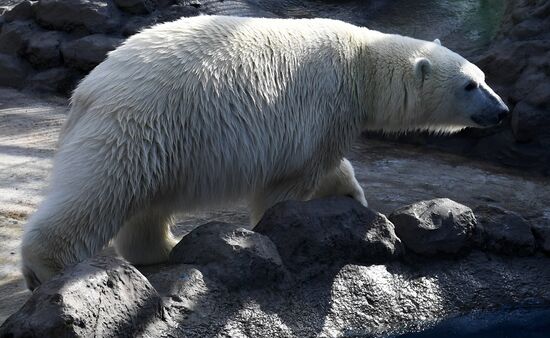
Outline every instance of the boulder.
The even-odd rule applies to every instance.
[[[36,26],[30,21],[14,21],[16,22],[6,23],[2,26],[2,30],[0,33],[0,53],[11,54],[15,55],[20,54],[24,52],[27,45],[33,34],[36,30]]]
[[[10,87],[21,88],[25,85],[27,76],[30,70],[30,66],[20,59],[12,55],[8,55],[0,53],[0,86],[6,86]]]
[[[6,22],[11,22],[15,20],[27,20],[33,18],[33,4],[30,0],[25,0],[16,5],[10,10],[3,15]]]
[[[52,31],[40,33],[34,35],[29,41],[25,51],[25,58],[36,68],[49,68],[56,67],[62,64],[62,61],[60,49],[61,42],[65,40],[63,33]]]
[[[104,60],[108,52],[114,49],[123,42],[123,39],[108,36],[100,34],[94,34],[75,40],[61,44],[61,52],[66,66],[67,66],[85,71],[89,71]]]
[[[550,134],[550,130],[548,128],[550,125],[550,115],[549,111],[535,107],[524,101],[522,101],[516,105],[512,112],[512,117],[511,124],[514,135],[517,140],[523,142],[530,141],[543,134]]]
[[[529,255],[534,253],[535,249],[535,239],[532,232],[530,223],[518,214],[493,206],[482,206],[475,209],[475,213],[479,221],[477,232],[478,240],[482,248],[488,250],[502,254],[511,255]]]
[[[456,253],[466,248],[470,245],[470,239],[476,225],[476,218],[470,208],[446,198],[441,198],[418,202],[398,209],[390,214],[389,219],[394,223],[397,235],[403,242],[406,247],[417,254],[428,255],[434,255],[439,253],[452,254]]]
[[[219,222],[211,222],[198,227],[185,236],[172,250],[169,260],[171,264],[192,264],[205,266],[207,271],[230,288],[243,288],[259,286],[280,282],[286,278],[286,272],[276,248],[269,238],[260,234],[235,225]]]
[[[157,5],[157,0],[114,0],[117,6],[123,10],[130,13],[135,14],[147,14],[152,12],[156,9]]]
[[[161,316],[161,299],[155,290],[144,276],[127,262],[117,258],[100,256],[85,261],[66,269],[62,274],[43,284],[35,290],[30,298],[17,313],[8,318],[0,328],[0,337],[89,337],[93,336],[106,337],[135,336],[143,330],[149,322]]]
[[[69,93],[71,89],[73,89],[76,82],[83,77],[83,74],[71,69],[64,67],[56,67],[39,72],[30,78],[30,87],[33,89],[46,92]]]
[[[128,37],[137,33],[144,29],[152,26],[157,23],[157,19],[153,14],[148,16],[134,16],[128,19],[122,28],[121,32],[123,36]]]
[[[532,232],[536,240],[541,251],[545,252],[546,254],[550,254],[550,219],[546,218],[542,218],[532,222]]]
[[[162,22],[173,21],[182,17],[190,17],[199,15],[201,13],[199,9],[195,7],[190,5],[178,4],[174,4],[160,10],[157,16],[157,22]]]
[[[353,199],[345,197],[331,197],[303,202],[299,201],[288,201],[282,202],[267,210],[263,217],[254,230],[269,237],[276,245],[285,264],[294,271],[299,270],[305,267],[314,269],[319,264],[333,264],[353,262],[370,264],[377,262],[383,262],[393,259],[401,253],[401,242],[395,234],[393,224],[383,215],[364,207]]]
[[[114,31],[120,26],[120,15],[116,7],[111,0],[42,0],[37,3],[35,13],[36,21],[42,26],[49,29],[60,30],[69,32],[74,31],[84,31],[90,33],[105,33]]]

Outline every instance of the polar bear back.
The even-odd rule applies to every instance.
[[[220,200],[252,191],[273,181],[305,173],[314,183],[319,172],[336,163],[357,133],[358,125],[353,120],[349,70],[350,56],[354,51],[350,42],[357,27],[336,21],[322,19],[298,20],[256,19],[206,16],[179,20],[148,29],[130,38],[87,76],[74,92],[70,116],[61,139],[114,139],[119,144],[133,142],[127,156],[153,160],[161,167],[154,172],[156,177],[179,177],[178,185],[190,189],[188,195],[212,200],[212,195],[220,196]]]

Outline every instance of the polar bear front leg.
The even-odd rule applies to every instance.
[[[115,247],[118,253],[133,264],[140,265],[146,265],[159,263],[167,261],[172,248],[178,243],[171,233],[171,225],[174,224],[174,217],[168,212],[164,212],[159,209],[150,208],[137,214],[124,224],[118,233],[115,240]]]
[[[331,196],[349,196],[355,199],[367,208],[368,203],[365,197],[364,192],[357,179],[356,179],[354,170],[350,162],[344,157],[337,166],[322,177],[310,199]]]

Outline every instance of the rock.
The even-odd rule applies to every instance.
[[[56,67],[62,64],[60,45],[65,39],[64,35],[62,33],[53,31],[35,34],[34,33],[27,46],[25,51],[25,55],[28,61],[36,68],[49,68]]]
[[[152,12],[156,9],[157,5],[157,0],[114,0],[117,6],[123,10],[130,13],[135,14],[147,14]]]
[[[170,263],[180,263],[202,265],[207,267],[208,271],[230,288],[241,288],[261,286],[283,281],[286,277],[286,272],[276,248],[269,238],[258,233],[230,224],[218,222],[211,222],[198,227],[185,236],[173,249],[170,255]]]
[[[0,33],[0,53],[11,54],[15,55],[24,52],[27,45],[33,34],[35,27],[33,23],[29,21],[15,21],[17,22],[6,23],[2,26],[2,30]]]
[[[56,67],[38,73],[29,80],[31,89],[47,92],[69,93],[73,89],[76,82],[83,77],[83,74],[77,72],[77,71],[69,69],[65,67]]]
[[[546,108],[547,113],[550,109],[550,76],[545,76],[540,83],[534,86],[533,90],[527,94],[526,100],[530,103],[538,107],[542,107]]]
[[[36,20],[39,24],[45,28],[70,32],[76,30],[83,30],[90,33],[105,33],[114,31],[120,24],[120,16],[116,7],[112,4],[112,0],[42,0],[37,3],[35,12]]]
[[[33,18],[33,7],[32,9],[33,4],[28,0],[26,0],[21,2],[8,11],[4,14],[4,18],[6,22],[11,22],[15,20],[27,20]]]
[[[144,29],[152,26],[157,23],[155,16],[151,15],[149,16],[136,16],[129,18],[125,24],[122,28],[121,32],[123,36],[128,37],[137,33]]]
[[[532,18],[523,21],[514,26],[510,33],[514,36],[519,39],[526,40],[536,35],[540,32],[547,28],[546,27],[543,21],[537,18]]]
[[[524,101],[522,101],[516,105],[512,112],[512,118],[511,123],[515,138],[519,141],[524,142],[530,141],[543,134],[550,134],[550,130],[548,128],[550,125],[550,114],[548,111],[533,106]]]
[[[304,202],[298,201],[291,201],[281,202],[268,210],[254,230],[269,237],[276,245],[285,264],[294,271],[300,270],[305,267],[315,269],[318,264],[337,264],[341,262],[357,262],[370,264],[376,262],[383,262],[393,259],[401,253],[401,243],[395,234],[393,224],[383,215],[364,207],[352,198],[332,197]]]
[[[476,225],[476,218],[470,208],[446,198],[437,199],[422,201],[400,208],[390,214],[389,219],[394,223],[397,236],[402,240],[404,245],[415,253],[425,255],[434,255],[439,253],[454,254],[466,248],[470,245],[470,239]]]
[[[122,39],[99,34],[94,34],[75,40],[61,44],[61,52],[66,65],[72,68],[88,71],[92,69],[104,60],[108,52],[114,49],[124,41]]]
[[[1,54],[0,52],[0,86],[6,86],[10,87],[21,88],[25,85],[27,76],[31,68],[26,63],[15,56],[11,55]]]
[[[229,291],[224,286],[208,278],[199,270],[197,266],[181,264],[167,265],[159,267],[148,267],[148,271],[143,272],[151,283],[162,297],[163,303],[163,320],[169,324],[176,326],[184,321],[186,317],[207,318],[211,318],[213,313],[219,308],[219,300],[224,297],[224,292]],[[150,334],[149,337],[166,336]],[[193,336],[187,329],[187,336]],[[222,306],[221,311],[228,310]],[[151,332],[149,329],[144,336]]]
[[[133,336],[138,335],[150,321],[161,316],[161,301],[159,295],[143,275],[128,263],[118,258],[101,256],[80,263],[65,270],[62,274],[40,286],[18,312],[8,318],[0,328],[0,337],[84,337],[97,336],[104,337]]]
[[[542,218],[532,222],[532,227],[531,229],[534,236],[541,251],[546,252],[544,253],[550,254],[550,219],[546,218]]]
[[[182,17],[190,17],[199,15],[201,13],[200,10],[193,6],[189,5],[175,4],[170,6],[159,11],[157,18],[157,22],[162,22],[173,21]]]
[[[488,250],[503,254],[512,255],[529,255],[534,253],[535,249],[535,239],[532,233],[530,224],[524,218],[517,214],[498,207],[490,206],[482,206],[475,209],[475,213],[478,218],[479,222],[477,231],[479,232],[480,241],[482,248]]]

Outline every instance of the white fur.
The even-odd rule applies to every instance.
[[[366,201],[349,162],[342,157],[363,129],[398,131],[415,130],[454,131],[469,125],[464,116],[448,116],[444,109],[454,102],[449,92],[460,77],[482,76],[466,60],[435,43],[386,34],[327,19],[293,20],[201,16],[159,25],[131,37],[83,80],[72,96],[70,115],[59,140],[49,194],[27,225],[22,248],[24,271],[30,289],[48,279],[66,265],[75,263],[97,252],[115,237],[117,250],[134,263],[149,264],[165,260],[175,242],[169,230],[173,214],[244,198],[250,201],[253,223],[259,220],[264,211],[279,201],[337,194],[351,195],[365,205]],[[419,56],[430,60],[431,70],[426,79],[415,76],[414,62]]]

